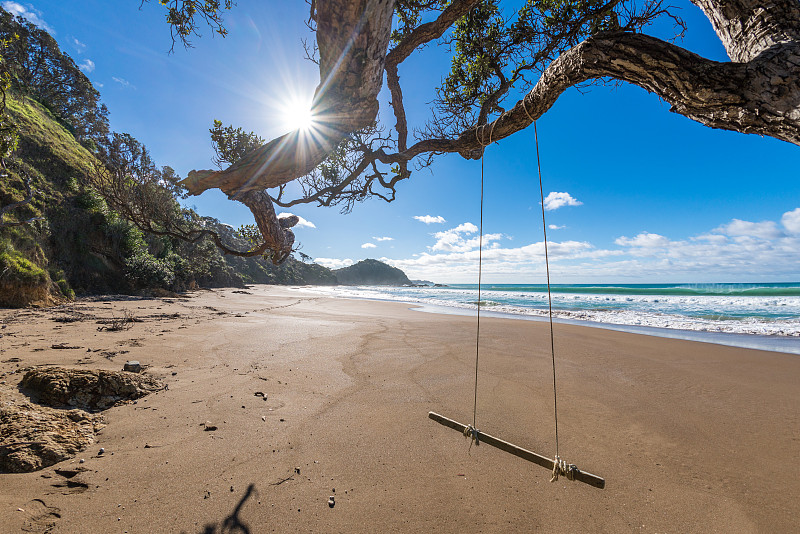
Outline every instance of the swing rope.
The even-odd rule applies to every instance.
[[[479,233],[479,264],[476,327],[476,348],[475,369],[474,392],[473,415],[473,423],[464,429],[464,435],[471,439],[470,448],[472,443],[479,444],[476,417],[477,419],[478,372],[479,368],[480,338],[480,321],[482,278],[482,256],[483,234],[484,192],[484,149],[481,154],[480,208]],[[483,149],[492,143],[494,123],[490,131],[488,143],[484,145],[482,141],[482,137],[485,126],[481,129],[481,136],[478,135],[478,131],[476,128],[476,138]]]
[[[538,174],[540,191],[543,237],[545,257],[548,303],[548,309],[550,340],[553,377],[554,407],[555,436],[556,454],[557,459],[559,456],[558,421],[556,375],[555,355],[554,346],[553,320],[549,260],[544,202],[542,177],[540,159],[538,136],[536,121],[534,121],[534,129]]]
[[[559,451],[558,424],[557,393],[556,369],[554,343],[553,320],[551,288],[548,247],[547,242],[547,231],[543,191],[543,182],[542,178],[537,125],[535,120],[533,120],[540,194],[542,219],[543,238],[545,257],[548,303],[548,311],[553,381],[555,441],[556,451],[551,482],[557,481],[560,475],[564,475],[569,480],[574,480],[575,471],[578,469],[574,464],[569,464],[560,458]]]
[[[473,423],[473,431],[476,427],[477,399],[478,379],[479,347],[480,333],[480,321],[482,278],[482,255],[483,233],[483,219],[484,197],[484,159],[482,153],[481,160],[481,177],[480,196],[479,247],[479,267],[478,284],[477,307],[476,349],[475,381],[474,392]],[[477,434],[475,434],[475,440],[477,444]]]
[[[543,190],[543,186],[537,124],[530,115],[525,105],[525,111],[533,123],[541,206],[543,237],[547,286],[549,327],[553,384],[554,408],[554,430],[556,451],[551,482],[556,482],[561,475],[566,476],[569,480],[573,480],[576,468],[575,464],[569,464],[560,458],[559,449],[556,368],[555,359],[552,302],[549,262],[549,254],[547,242],[547,231]],[[476,355],[474,388],[473,423],[465,429],[464,435],[477,445],[479,432],[477,428],[477,403],[480,344],[480,320],[482,285],[482,260],[485,168],[484,163],[485,148],[492,143],[492,138],[494,126],[499,121],[495,121],[490,131],[488,144],[484,145],[482,141],[482,136],[485,126],[481,130],[481,136],[476,129],[476,137],[484,150],[481,154],[480,209],[479,234],[479,264],[477,299],[476,330]]]
[[[479,432],[477,428],[477,406],[480,342],[480,324],[482,289],[482,261],[484,194],[484,160],[485,148],[491,144],[494,127],[501,119],[494,122],[489,133],[488,143],[484,144],[483,140],[486,124],[475,130],[476,139],[483,149],[481,156],[480,208],[478,294],[476,319],[477,323],[476,334],[475,379],[474,384],[473,419],[472,424],[463,424],[434,412],[429,412],[429,418],[445,426],[458,431],[471,440],[470,449],[473,443],[479,445],[479,438],[486,444],[552,470],[551,482],[557,481],[560,475],[570,480],[577,480],[601,489],[605,487],[605,480],[601,477],[578,469],[574,464],[570,464],[561,459],[559,455],[556,378],[552,302],[549,263],[549,253],[547,247],[546,224],[541,168],[536,121],[529,115],[524,98],[523,107],[534,126],[535,140],[543,224],[550,332],[551,357],[553,373],[554,410],[556,455],[553,460],[488,434]]]

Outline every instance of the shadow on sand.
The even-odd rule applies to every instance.
[[[200,534],[231,534],[236,533],[247,534],[251,534],[250,527],[238,517],[245,503],[255,491],[255,484],[250,484],[242,497],[230,515],[225,518],[221,523],[215,524],[207,524]]]

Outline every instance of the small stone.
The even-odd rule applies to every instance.
[[[81,464],[85,463],[85,459],[80,459],[79,463]]]
[[[204,425],[204,431],[215,431],[219,428],[218,427],[210,422],[211,421],[206,421]]]
[[[335,499],[333,495],[331,495],[328,500],[327,503],[330,508],[333,508],[335,505]]]
[[[25,510],[21,508],[18,508],[17,511],[22,512],[26,511]]]
[[[142,372],[142,367],[139,361],[134,360],[130,360],[125,362],[123,369],[123,371],[138,373]]]
[[[105,453],[105,449],[101,447],[99,450],[99,454],[101,454],[101,455]]]
[[[177,374],[177,372],[172,372],[171,374],[172,376],[176,376]]]
[[[266,416],[263,416],[261,417],[262,421],[266,421]]]

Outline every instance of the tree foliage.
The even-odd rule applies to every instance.
[[[173,43],[172,52],[175,43],[179,41],[186,47],[191,47],[191,37],[200,35],[198,25],[204,22],[217,34],[223,37],[227,35],[227,30],[224,26],[223,10],[230,10],[236,3],[232,0],[157,0],[159,4],[166,9],[166,21],[169,26]],[[143,5],[151,0],[142,0]]]
[[[128,134],[121,134],[114,132],[98,148],[99,163],[89,177],[92,186],[113,209],[145,233],[157,236],[168,236],[193,243],[197,243],[209,236],[225,253],[243,256],[261,255],[263,251],[246,250],[242,251],[230,248],[213,229],[205,228],[192,211],[181,207],[177,200],[185,196],[185,192],[179,184],[180,178],[171,167],[157,167],[145,146]]]
[[[12,79],[9,69],[9,63],[5,58],[6,52],[12,41],[16,40],[18,37],[14,35],[11,37],[0,39],[0,146],[0,167],[4,167],[4,159],[8,156],[16,149],[19,138],[16,125],[10,118],[6,112],[7,100],[7,92],[10,88]]]
[[[214,125],[209,131],[211,135],[212,145],[216,155],[213,161],[219,168],[223,168],[224,164],[230,165],[238,161],[265,143],[264,139],[251,132],[246,132],[241,128],[235,128],[232,126],[223,126],[222,122],[218,120],[214,120]]]
[[[4,43],[3,66],[6,83],[14,92],[37,101],[50,110],[75,136],[83,145],[92,146],[108,134],[108,109],[100,101],[100,94],[71,58],[60,50],[55,40],[44,30],[0,8],[0,40]]]

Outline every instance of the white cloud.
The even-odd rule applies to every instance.
[[[414,216],[413,218],[426,224],[439,223],[443,223],[447,221],[441,216],[437,216],[425,215],[423,216]]]
[[[654,248],[667,246],[671,242],[667,238],[658,234],[643,232],[633,238],[629,238],[625,236],[621,236],[615,240],[616,245],[641,248]]]
[[[284,217],[297,216],[299,221],[295,227],[317,228],[313,222],[307,220],[300,216],[287,212],[283,212],[277,215],[279,219]]]
[[[378,248],[376,247],[378,246],[373,243],[368,242],[361,245],[362,250],[363,249]]]
[[[73,37],[71,40],[73,45],[79,54],[84,52],[85,48],[86,49],[87,45],[83,43],[76,38]]]
[[[586,241],[548,241],[552,278],[555,283],[582,282],[605,283],[619,281],[643,282],[664,281],[675,282],[793,280],[800,279],[800,208],[776,216],[777,222],[767,221],[756,223],[736,219],[718,227],[697,228],[697,234],[675,238],[647,231],[619,237],[609,247],[599,248]],[[453,228],[433,233],[434,245],[399,258],[380,258],[385,262],[404,270],[410,278],[433,280],[444,283],[476,283],[478,271],[478,229],[476,225],[466,222]],[[507,236],[498,233],[484,235],[483,266],[484,281],[501,283],[544,281],[544,246],[541,241],[514,247]],[[349,260],[320,260],[336,262],[334,268],[353,263]]]
[[[121,85],[124,87],[130,87],[131,83],[128,81],[122,78],[118,77],[112,77],[112,80]]]
[[[11,14],[24,18],[36,26],[46,31],[51,35],[55,35],[56,33],[42,18],[42,13],[34,8],[31,4],[27,4],[24,6],[18,2],[10,1],[2,1],[2,7]]]
[[[784,213],[781,219],[782,224],[789,234],[800,234],[800,207],[793,210],[785,213]]]
[[[558,230],[566,228],[567,227],[563,225],[559,225],[551,224],[549,226],[548,224],[548,229],[554,230]]]
[[[721,226],[715,229],[714,232],[724,234],[733,237],[743,236],[744,237],[755,237],[765,239],[773,239],[783,236],[783,232],[779,229],[774,221],[764,221],[756,223],[738,219],[734,219],[729,223]]]
[[[351,259],[322,258],[315,258],[314,262],[325,267],[332,269],[337,269],[349,266],[355,262]]]
[[[480,240],[479,236],[467,237],[478,232],[478,227],[468,221],[454,228],[444,231],[438,232],[432,235],[437,241],[432,247],[428,247],[433,251],[454,252],[465,252],[473,249],[479,246]],[[502,239],[502,234],[484,234],[484,241],[485,244]]]
[[[551,211],[566,206],[581,206],[583,203],[574,198],[567,192],[551,192],[544,198],[544,204],[545,210]]]
[[[710,243],[719,244],[723,244],[728,242],[728,237],[718,234],[703,234],[690,239],[694,241],[705,241]]]
[[[373,235],[373,239],[376,241],[380,242],[387,241],[391,241],[395,239],[391,237],[374,237]]]
[[[95,63],[91,60],[87,58],[83,62],[78,65],[79,69],[86,74],[93,72],[95,69]]]
[[[438,238],[446,234],[474,233],[478,231],[478,227],[472,223],[468,222],[461,224],[458,226],[449,230],[444,231],[435,233],[434,237]]]
[[[459,282],[474,283],[477,276],[479,251],[474,250],[442,253],[422,253],[407,259],[380,259],[389,264],[402,269],[412,278],[439,280],[446,282]],[[495,242],[488,249],[484,247],[482,270],[486,280],[519,280],[524,277],[539,278],[544,276],[544,261],[545,255],[543,241],[516,248],[504,248]],[[567,241],[565,242],[548,242],[548,247],[552,270],[557,262],[562,261],[568,262],[580,258],[601,258],[609,256],[622,255],[622,251],[598,251],[590,244],[585,242]]]

